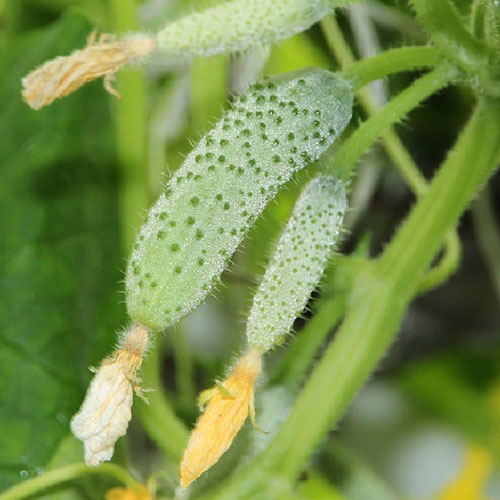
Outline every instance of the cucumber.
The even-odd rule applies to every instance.
[[[248,92],[235,99],[232,107],[186,158],[183,164],[170,180],[164,192],[151,209],[139,233],[127,267],[126,286],[128,312],[133,320],[153,330],[163,330],[193,310],[209,293],[228,264],[232,255],[255,220],[279,189],[300,169],[319,158],[350,121],[353,97],[349,83],[340,76],[327,71],[312,69],[255,84]]]
[[[323,175],[314,179],[305,187],[294,208],[291,216],[282,234],[255,295],[247,323],[246,333],[249,344],[266,351],[280,344],[292,328],[295,320],[302,313],[313,290],[319,283],[332,252],[334,245],[338,240],[343,219],[347,206],[345,183],[329,175]]]
[[[236,51],[269,44],[289,37],[308,28],[336,7],[347,2],[343,0],[232,0],[189,15],[166,25],[157,35],[157,48],[167,56],[180,59],[196,56],[207,56],[223,52]]]

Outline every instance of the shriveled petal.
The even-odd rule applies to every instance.
[[[80,410],[71,421],[71,430],[76,437],[84,442],[85,452],[85,460],[87,465],[96,466],[112,457],[117,439],[126,433],[131,416],[131,409],[133,401],[133,392],[131,383],[126,375],[122,364],[117,360],[102,365],[93,380]]]
[[[130,36],[122,40],[116,40],[111,35],[102,34],[97,42],[92,34],[87,45],[84,49],[77,50],[68,56],[60,56],[46,62],[22,79],[22,97],[34,110],[50,104],[55,100],[66,96],[85,84],[100,77],[105,77],[106,89],[117,94],[109,84],[114,75],[125,63],[147,56],[156,46],[156,42],[153,37],[141,34]]]
[[[245,421],[253,405],[254,391],[254,383],[261,371],[261,351],[257,349],[250,349],[246,355],[241,358],[229,378],[222,383],[223,389],[215,391],[191,435],[182,459],[180,471],[181,486],[185,488],[205,471],[215,464],[221,456],[229,447]]]
[[[148,330],[142,326],[137,326],[128,331],[124,337],[122,347],[118,349],[113,357],[103,361],[91,383],[79,412],[74,416],[71,422],[71,429],[74,435],[84,443],[85,453],[85,462],[90,466],[96,466],[103,462],[111,459],[116,441],[126,433],[131,417],[131,410],[133,402],[133,389],[140,390],[137,386],[138,381],[136,374],[148,344]]]

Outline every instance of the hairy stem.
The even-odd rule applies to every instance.
[[[425,27],[437,44],[443,48],[450,59],[466,69],[484,64],[486,58],[485,49],[482,43],[473,37],[464,24],[456,6],[449,0],[412,0],[418,19]]]
[[[399,121],[423,101],[435,92],[448,85],[457,75],[457,71],[452,67],[445,65],[438,67],[417,80],[395,97],[383,108],[359,126],[356,130],[343,144],[335,156],[330,168],[343,178],[349,177],[352,171],[366,151],[394,124]]]
[[[422,46],[417,46],[413,47],[404,47],[388,50],[374,56],[370,57],[354,62],[344,69],[344,75],[351,79],[354,88],[359,89],[371,82],[387,76],[394,73],[422,68],[433,67],[442,62],[442,56],[440,50],[434,47]],[[325,19],[324,24],[328,26],[329,21]]]

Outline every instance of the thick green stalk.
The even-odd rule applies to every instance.
[[[330,167],[337,175],[346,178],[350,176],[352,171],[361,158],[374,143],[393,125],[398,122],[423,101],[435,92],[448,85],[457,75],[457,69],[446,65],[442,65],[418,79],[394,98],[382,109],[359,126],[356,130],[343,144],[335,156]]]
[[[479,104],[472,118],[460,136],[455,147],[430,185],[428,193],[420,199],[380,259],[357,276],[355,289],[350,298],[348,312],[342,326],[297,399],[290,416],[264,453],[236,478],[205,499],[234,500],[248,499],[255,493],[294,481],[320,441],[338,420],[354,396],[373,371],[395,337],[397,329],[411,299],[415,295],[420,277],[430,263],[446,234],[457,222],[459,216],[500,161],[500,103],[484,99]]]
[[[0,494],[0,500],[16,500],[28,497],[41,492],[46,489],[60,484],[66,482],[71,481],[83,476],[91,474],[104,475],[115,479],[132,489],[140,488],[141,484],[130,475],[126,470],[115,464],[109,463],[103,464],[96,468],[80,463],[62,467],[48,471],[35,478],[27,480],[15,486]]]
[[[120,167],[121,183],[119,203],[123,247],[128,255],[135,238],[135,231],[142,219],[141,210],[147,208],[150,200],[148,186],[146,140],[145,91],[144,78],[141,71],[126,68],[117,75],[117,88],[122,98],[115,101],[115,127],[117,154]],[[109,6],[111,19],[114,31],[120,33],[137,30],[135,0],[110,0]]]
[[[403,178],[417,197],[425,193],[427,189],[427,182],[393,128],[391,127],[382,136],[382,141],[387,153]],[[327,16],[320,22],[328,43],[332,52],[347,73],[367,73],[362,66],[371,67],[377,58],[371,58],[356,62],[353,54],[342,33],[341,29],[333,16]],[[422,279],[419,289],[423,292],[437,286],[446,280],[455,270],[460,262],[461,252],[460,241],[457,230],[452,230],[445,240],[443,255],[438,263],[430,269]],[[379,108],[374,98],[372,90],[368,88],[362,88],[357,92],[361,104],[368,116],[375,114]],[[394,49],[392,57],[399,60],[402,49]],[[437,51],[434,55],[430,55],[430,59],[441,57]],[[426,52],[424,51],[417,56],[418,60]],[[411,62],[413,56],[409,55]],[[378,57],[382,58],[383,54]],[[409,48],[413,50],[417,48]]]

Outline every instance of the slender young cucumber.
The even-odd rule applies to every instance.
[[[334,246],[338,239],[344,215],[347,208],[346,192],[344,182],[329,175],[323,175],[314,179],[305,187],[294,208],[287,225],[282,234],[254,298],[247,324],[247,337],[249,344],[266,351],[280,344],[292,328],[295,320],[302,312],[314,288],[318,285]]]
[[[279,189],[300,169],[319,158],[350,121],[352,108],[352,94],[349,84],[340,76],[324,70],[307,70],[257,84],[246,93],[235,99],[233,106],[192,151],[168,184],[165,191],[151,209],[139,233],[128,266],[126,282],[128,312],[133,320],[156,331],[166,328],[194,309],[205,297],[214,285],[250,226]]]

